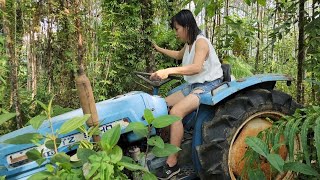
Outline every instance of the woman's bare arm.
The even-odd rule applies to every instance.
[[[192,64],[180,67],[173,67],[165,69],[160,70],[152,74],[151,77],[153,79],[165,79],[170,75],[192,75],[197,74],[201,72],[203,67],[203,64],[205,60],[208,55],[209,51],[209,47],[207,42],[203,39],[200,39],[196,41],[195,48],[195,54],[194,59]]]
[[[185,49],[185,46],[179,51],[170,50],[166,49],[160,47],[155,44],[153,44],[154,48],[159,52],[168,56],[177,60],[181,60],[183,57]]]

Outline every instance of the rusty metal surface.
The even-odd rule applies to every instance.
[[[245,138],[249,136],[253,136],[254,137],[258,135],[258,133],[272,126],[272,122],[271,122],[265,118],[269,115],[275,118],[275,120],[281,117],[282,114],[274,112],[261,112],[250,117],[241,125],[235,134],[232,141],[230,146],[228,163],[229,165],[229,171],[232,179],[236,179],[236,176],[240,177],[245,166],[245,162],[243,158],[248,148],[245,142]],[[262,163],[260,165],[262,170],[265,174],[267,178],[272,178],[278,177],[275,179],[282,179],[276,174],[272,174],[270,167],[270,165],[267,160],[263,160],[264,157],[259,157],[262,158]],[[284,145],[279,148],[279,154],[284,160],[287,156],[287,150]],[[280,142],[283,141],[283,137],[281,137]],[[285,175],[281,175],[282,178]]]

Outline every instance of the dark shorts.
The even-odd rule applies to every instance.
[[[168,93],[169,95],[179,91],[183,91],[181,92],[186,96],[190,94],[192,94],[196,95],[199,99],[200,100],[202,99],[202,95],[207,93],[209,92],[216,87],[222,83],[222,78],[221,78],[214,80],[215,81],[200,83],[195,83],[191,84],[187,83],[182,84],[179,86],[173,89]],[[202,91],[198,93],[199,92],[193,92],[197,90],[202,90]]]

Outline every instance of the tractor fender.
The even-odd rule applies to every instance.
[[[243,78],[229,82],[224,82],[218,87],[213,90],[209,93],[205,94],[205,98],[202,99],[200,103],[213,106],[225,99],[237,93],[250,88],[254,89],[254,88],[273,89],[277,81],[287,81],[287,85],[290,85],[293,78],[289,76],[280,74],[258,74],[249,77]]]

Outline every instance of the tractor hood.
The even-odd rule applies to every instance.
[[[142,122],[146,124],[145,120],[143,118],[143,113],[146,108],[151,109],[155,117],[163,115],[167,115],[167,106],[165,100],[158,96],[154,96],[141,92],[135,91],[122,95],[97,103],[96,104],[100,126],[100,130],[104,132],[116,124],[120,124],[122,128],[122,134],[126,126],[130,122]],[[4,135],[0,137],[0,175],[6,175],[8,179],[18,179],[26,177],[35,172],[32,171],[42,171],[44,164],[41,168],[34,162],[29,162],[25,157],[25,153],[31,148],[36,148],[33,144],[14,145],[10,144],[4,144],[3,142],[8,139],[14,138],[14,137],[28,133],[39,133],[43,135],[51,134],[50,124],[49,121],[45,121],[40,128],[36,130],[29,126],[23,128]],[[71,144],[84,138],[84,135],[76,131],[71,132],[71,133],[59,136],[61,139],[61,144],[59,147],[59,152],[64,151],[66,152],[68,148]],[[72,118],[83,115],[82,108],[66,113],[62,114],[51,119],[53,125],[54,131],[58,130],[63,123]],[[44,156],[49,158],[52,154],[52,151],[48,150]]]

